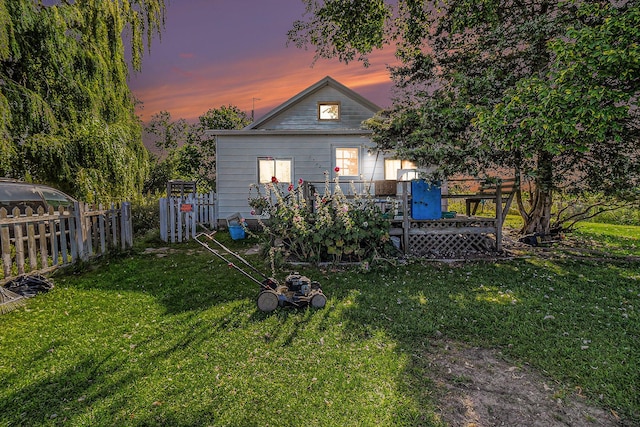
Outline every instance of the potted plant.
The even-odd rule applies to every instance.
[[[265,209],[267,209],[269,205],[269,200],[267,196],[261,194],[259,186],[255,184],[251,184],[249,191],[248,203],[252,210],[252,215],[261,215]]]

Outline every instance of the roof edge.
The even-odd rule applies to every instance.
[[[284,110],[325,86],[331,86],[348,96],[353,98],[368,108],[375,112],[382,110],[382,108],[365,98],[361,95],[329,76],[327,76],[295,95],[266,114],[259,119],[246,126],[243,130],[254,130]]]

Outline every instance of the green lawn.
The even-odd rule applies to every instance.
[[[321,283],[330,300],[321,310],[282,309],[267,315],[254,307],[257,288],[196,244],[172,245],[168,252],[143,253],[148,244],[131,254],[54,276],[55,290],[30,300],[25,308],[0,316],[0,426],[60,425],[79,426],[111,425],[126,426],[172,425],[261,426],[441,425],[436,412],[441,391],[430,375],[429,348],[435,341],[449,339],[498,349],[516,364],[528,364],[554,379],[568,392],[578,387],[593,403],[616,411],[627,423],[640,423],[640,263],[627,255],[638,254],[639,227],[621,229],[591,225],[581,230],[579,239],[590,239],[608,247],[611,258],[544,257],[530,256],[508,261],[454,264],[413,262],[407,265],[368,272],[307,269],[302,272]],[[230,242],[237,251],[249,246],[252,241]],[[261,256],[250,258],[258,266]],[[281,271],[278,280],[289,272]]]

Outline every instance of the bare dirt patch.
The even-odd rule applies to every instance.
[[[577,389],[569,393],[560,386],[528,366],[520,366],[507,362],[497,350],[474,347],[459,343],[442,340],[437,342],[429,355],[434,373],[434,380],[442,391],[440,410],[442,419],[452,426],[475,427],[502,426],[551,427],[581,426],[623,426],[616,414],[610,411],[590,405]]]

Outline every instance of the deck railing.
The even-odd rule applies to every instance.
[[[391,221],[390,235],[400,238],[402,251],[407,255],[424,256],[448,256],[463,255],[473,252],[502,251],[503,204],[497,201],[502,199],[500,185],[497,186],[495,197],[496,209],[496,217],[488,217],[458,214],[451,218],[442,218],[423,220],[414,219],[411,215],[413,198],[410,181],[350,181],[340,184],[340,190],[349,198],[357,195],[370,198],[383,209],[393,209],[389,216]],[[305,190],[309,195],[315,191],[322,194],[327,188],[332,194],[335,190],[336,182],[308,182],[309,189]],[[470,194],[449,194],[445,186],[440,203],[445,212],[450,198],[462,199],[474,196]]]

